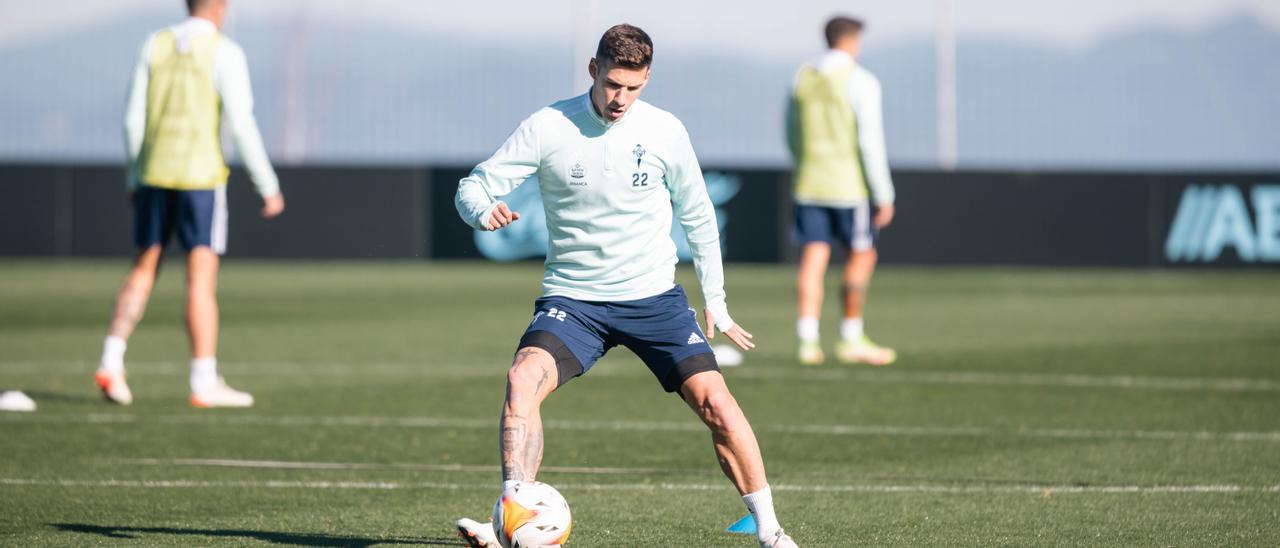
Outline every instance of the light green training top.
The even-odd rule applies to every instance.
[[[157,34],[151,42],[150,71],[147,93],[147,119],[141,151],[138,160],[139,178],[149,186],[185,190],[211,189],[224,185],[229,173],[222,154],[220,139],[221,103],[213,83],[213,68],[214,54],[220,34],[215,32],[192,37],[182,50],[173,31],[167,30]]]
[[[639,100],[616,122],[608,123],[592,108],[589,93],[545,107],[523,121],[497,152],[460,181],[454,203],[462,219],[475,228],[481,228],[502,197],[536,174],[544,206],[549,239],[543,284],[544,294],[570,297],[578,300],[614,302],[646,298],[668,291],[675,285],[676,247],[670,236],[673,218],[685,229],[705,302],[721,332],[733,328],[725,300],[719,233],[714,209],[686,129],[674,115]]]
[[[125,108],[124,133],[128,162],[127,185],[131,191],[141,184],[177,188],[213,188],[224,184],[226,169],[220,144],[220,119],[225,115],[236,149],[260,195],[269,197],[279,193],[278,179],[268,159],[253,112],[253,99],[246,59],[242,49],[206,19],[191,17],[177,24],[152,34],[143,43],[134,68]]]
[[[787,114],[787,136],[794,163],[794,194],[796,203],[834,207],[851,207],[865,202],[870,196],[876,204],[891,204],[895,195],[885,152],[881,105],[881,90],[878,80],[843,51],[831,50],[818,60],[803,66],[796,75]]]

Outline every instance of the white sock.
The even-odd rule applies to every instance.
[[[802,317],[797,319],[796,324],[796,332],[800,341],[805,342],[817,342],[819,339],[819,322],[818,318],[810,318]]]
[[[102,356],[100,362],[99,369],[109,372],[121,372],[125,369],[123,360],[127,345],[125,339],[115,336],[108,335],[104,340]]]
[[[759,491],[742,496],[748,510],[756,521],[758,538],[762,541],[771,539],[776,532],[781,527],[775,514],[770,487],[767,486]]]
[[[860,317],[855,318],[846,318],[842,321],[841,328],[841,335],[843,340],[852,343],[862,342],[864,331],[864,320]]]
[[[194,393],[199,393],[217,384],[218,379],[217,370],[217,361],[215,357],[207,357],[205,358],[193,358],[191,362],[190,389]]]
[[[502,492],[504,493],[513,486],[522,482],[518,480],[504,480],[502,483]]]

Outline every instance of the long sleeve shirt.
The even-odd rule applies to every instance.
[[[214,82],[237,150],[259,194],[265,198],[279,193],[278,179],[268,159],[253,111],[254,103],[246,59],[242,48],[223,36],[218,42],[214,57]],[[124,123],[124,133],[128,163],[127,185],[131,191],[140,184],[137,162],[143,143],[147,119],[147,89],[150,72],[150,58],[155,33],[145,40],[136,62],[127,96]],[[217,28],[207,19],[192,17],[170,28],[180,44],[196,36],[218,32]]]
[[[651,297],[673,288],[677,253],[670,235],[673,218],[686,230],[705,303],[721,332],[734,327],[726,306],[718,227],[703,177],[686,129],[673,115],[638,99],[620,120],[608,123],[592,108],[589,93],[545,107],[523,121],[501,147],[460,182],[454,202],[463,221],[480,230],[502,197],[536,174],[545,208],[549,240],[543,283],[544,293],[588,301],[624,301]]]
[[[830,50],[818,59],[803,66],[796,76],[787,113],[787,130],[788,144],[796,164],[796,201],[803,204],[839,207],[850,207],[871,198],[877,205],[890,204],[895,201],[895,191],[888,166],[883,123],[881,86],[877,78],[843,51]]]

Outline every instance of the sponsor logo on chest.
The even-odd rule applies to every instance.
[[[586,175],[586,168],[579,162],[575,162],[569,171],[570,177],[568,184],[573,187],[583,187],[588,186],[586,181],[584,179]]]

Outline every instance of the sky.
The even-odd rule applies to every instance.
[[[702,0],[651,0],[627,3],[586,0],[430,2],[421,0],[366,0],[357,5],[347,0],[231,0],[231,27],[241,18],[268,19],[307,17],[327,17],[450,33],[499,33],[507,37],[540,37],[560,34],[577,25],[586,25],[587,34],[595,34],[612,23],[626,21],[652,30],[660,47],[740,48],[741,36],[751,36],[751,50],[758,54],[792,55],[796,50],[817,49],[815,36],[826,15],[852,12],[866,19],[877,39],[887,42],[909,39],[932,33],[937,6],[954,1],[957,33],[1021,39],[1038,45],[1066,49],[1086,48],[1109,36],[1130,29],[1156,26],[1195,32],[1228,17],[1247,12],[1273,29],[1280,29],[1280,2],[1273,0],[894,0],[843,1],[815,0],[794,2]],[[34,40],[50,39],[88,27],[145,14],[170,13],[181,17],[183,2],[171,0],[0,0],[0,48]]]

